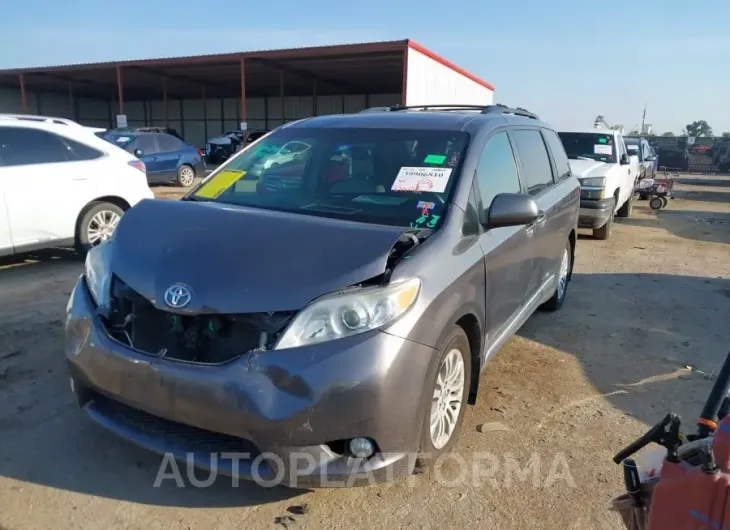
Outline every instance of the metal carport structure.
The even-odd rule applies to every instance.
[[[434,97],[432,92],[444,92],[446,98],[469,104],[476,97],[479,103],[491,103],[493,87],[411,40],[395,41],[209,55],[0,70],[0,112],[17,112],[67,117],[88,125],[109,128],[115,126],[117,115],[125,115],[129,126],[165,126],[177,129],[191,144],[202,145],[206,138],[246,122],[249,130],[274,128],[284,122],[317,115],[359,111],[370,106],[414,103],[413,99]],[[441,98],[434,103],[452,103]]]

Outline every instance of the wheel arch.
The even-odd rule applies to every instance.
[[[182,167],[187,167],[191,169],[196,176],[198,176],[193,162],[188,160],[185,160],[180,163],[177,169],[178,173]]]
[[[568,280],[572,279],[572,273],[574,268],[575,258],[575,252],[577,241],[577,235],[575,227],[569,234],[569,240],[571,248],[571,252],[570,269],[568,272]]]
[[[77,239],[79,227],[82,220],[86,213],[93,207],[98,204],[106,202],[113,204],[121,208],[124,213],[131,208],[131,205],[123,198],[116,196],[102,196],[88,202],[81,210],[77,216],[74,232],[74,238]]]
[[[471,371],[469,385],[468,403],[474,406],[478,394],[479,380],[481,373],[481,353],[483,345],[483,338],[482,325],[474,312],[468,311],[453,319],[454,325],[460,327],[466,334],[469,343],[471,362]]]

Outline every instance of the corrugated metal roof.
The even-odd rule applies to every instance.
[[[309,46],[281,49],[265,49],[211,54],[133,59],[54,65],[37,66],[20,68],[0,69],[0,74],[20,73],[49,70],[78,69],[121,66],[126,65],[143,65],[147,63],[160,63],[165,62],[176,63],[189,61],[202,62],[212,62],[216,59],[237,59],[243,56],[302,54],[300,52],[309,52],[315,53],[325,50],[340,53],[350,51],[355,52],[359,51],[367,52],[374,48],[395,48],[408,45],[409,39],[402,40],[367,42],[326,45]]]

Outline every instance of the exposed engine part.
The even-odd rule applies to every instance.
[[[410,250],[424,241],[435,231],[431,229],[425,228],[423,229],[410,229],[403,232],[391,249],[388,256],[385,273],[382,278],[382,282],[387,282],[394,268],[407,254]]]
[[[244,314],[214,314],[182,315],[157,309],[145,298],[115,277],[112,282],[112,301],[109,316],[104,322],[108,332],[111,336],[137,350],[156,356],[186,361],[211,364],[225,362],[252,351],[265,351],[272,348],[295,312]]]

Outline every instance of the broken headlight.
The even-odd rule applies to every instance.
[[[376,329],[388,324],[405,313],[414,305],[420,291],[421,282],[417,277],[408,280],[387,285],[327,296],[316,300],[297,314],[276,345],[274,349],[283,349],[303,346],[345,337]]]
[[[108,311],[110,302],[110,292],[111,270],[110,264],[111,254],[111,242],[107,241],[89,250],[86,257],[85,264],[85,275],[86,284],[95,303],[103,311]]]

